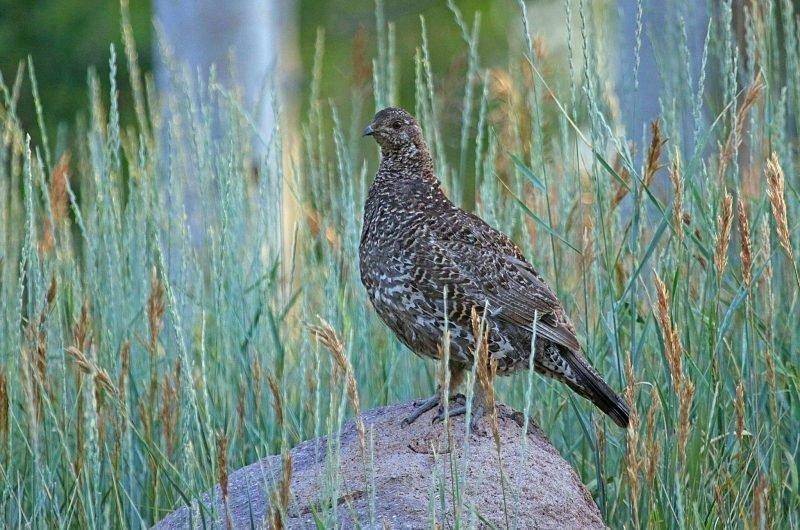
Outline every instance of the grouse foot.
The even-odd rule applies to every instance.
[[[449,418],[465,414],[467,409],[466,405],[459,405],[449,409],[447,415],[448,419]],[[437,415],[432,418],[431,422],[432,424],[444,421],[445,416],[445,412],[444,408],[440,407],[437,413]]]
[[[420,402],[415,402],[416,409],[407,417],[402,422],[402,426],[405,427],[416,421],[420,416],[436,407],[439,403],[440,399],[440,395],[438,393]]]
[[[470,433],[482,436],[489,434],[486,428],[481,420],[487,416],[483,406],[475,404],[472,409],[470,421]],[[460,404],[448,410],[447,417],[450,418],[466,414],[467,408],[466,404]],[[440,407],[436,416],[433,417],[431,421],[432,425],[443,421],[445,417],[445,413],[444,408]]]
[[[431,423],[435,423],[440,415],[442,416],[438,421],[443,419],[443,413],[444,408],[441,404],[441,396],[438,391],[434,396],[415,403],[416,408],[411,414],[402,421],[402,426],[405,427],[413,423],[423,414],[438,406],[439,410],[437,415]],[[463,394],[450,395],[450,401],[454,401],[463,405],[465,398]],[[452,416],[465,413],[464,412],[456,413],[453,412],[463,406],[460,405],[451,409],[450,416]]]

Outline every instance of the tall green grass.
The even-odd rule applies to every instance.
[[[35,98],[40,130],[24,131],[15,115],[21,90],[37,93],[33,62],[0,82],[0,315],[0,516],[7,527],[147,527],[225,476],[225,471],[337,429],[352,412],[353,399],[335,361],[310,338],[306,325],[322,315],[336,329],[352,367],[362,409],[433,393],[436,368],[407,353],[374,316],[359,281],[357,251],[363,200],[376,162],[376,147],[358,136],[375,107],[397,102],[395,39],[378,3],[373,102],[320,93],[320,79],[326,74],[323,36],[320,32],[310,98],[298,125],[285,120],[252,151],[253,120],[237,98],[212,79],[205,83],[172,64],[177,90],[160,106],[150,78],[139,73],[129,31],[124,54],[132,79],[116,79],[117,52],[112,46],[104,73],[89,72],[89,111],[70,134],[42,130],[48,103]],[[662,119],[645,140],[620,132],[616,100],[601,56],[609,29],[588,2],[566,0],[564,23],[572,36],[566,60],[548,55],[520,10],[520,51],[509,51],[507,66],[486,68],[479,59],[480,18],[468,22],[451,2],[468,57],[461,103],[441,101],[442,72],[433,71],[429,57],[437,39],[421,18],[413,108],[433,149],[437,173],[453,196],[510,235],[551,282],[577,323],[588,356],[609,382],[633,400],[634,428],[623,433],[563,387],[525,374],[498,381],[498,398],[529,413],[579,472],[611,527],[798,527],[800,514],[798,371],[799,336],[797,126],[800,107],[800,30],[790,1],[764,1],[746,12],[742,35],[733,34],[731,2],[722,2],[708,32],[699,80],[664,84]],[[337,509],[336,453],[331,452],[323,491],[332,499],[318,514],[321,526],[333,526]],[[662,64],[662,78],[691,79],[687,47],[676,42],[674,60]],[[120,123],[116,94],[120,82],[132,83],[137,123]],[[689,115],[696,125],[693,138],[682,138],[680,120]],[[436,483],[431,488],[431,513],[440,515]],[[276,398],[282,403],[283,422],[276,421]],[[477,522],[478,506],[461,523]]]

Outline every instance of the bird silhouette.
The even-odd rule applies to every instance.
[[[528,369],[533,350],[535,371],[560,381],[591,402],[623,428],[628,427],[629,411],[625,403],[604,381],[584,357],[573,326],[557,296],[509,238],[473,214],[460,209],[448,199],[434,173],[432,159],[418,122],[402,108],[389,107],[379,111],[363,133],[376,139],[381,151],[380,165],[366,199],[359,252],[361,278],[373,306],[380,318],[410,350],[423,357],[440,359],[445,325],[449,332],[450,396],[454,395],[467,370],[472,368],[476,343],[473,331],[473,312],[478,311],[487,328],[488,354],[500,376]],[[439,411],[434,419],[443,419],[442,387],[434,395],[420,403],[405,423],[410,423],[438,405]],[[450,415],[466,412],[463,404],[450,408]],[[476,403],[481,404],[480,385],[476,385]],[[484,411],[480,409],[472,413],[476,421]],[[536,341],[532,349],[534,321],[536,325]]]

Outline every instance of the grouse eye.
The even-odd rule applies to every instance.
[[[396,129],[400,129],[402,125],[402,122],[400,121],[395,121],[392,125],[393,128]]]

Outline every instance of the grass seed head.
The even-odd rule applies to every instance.
[[[229,489],[228,462],[227,456],[228,448],[228,439],[224,432],[219,432],[216,437],[217,447],[217,463],[218,481],[220,485],[225,514],[226,528],[233,529],[233,523],[231,517],[228,503]]]
[[[649,186],[652,182],[654,175],[662,166],[660,160],[663,148],[667,141],[662,132],[659,119],[656,119],[651,122],[651,140],[647,151],[647,155],[643,179],[645,186]]]
[[[691,379],[685,378],[681,384],[679,398],[678,449],[680,461],[684,463],[686,459],[686,451],[689,435],[692,429],[691,419],[690,414],[695,392],[695,385]]]
[[[109,393],[113,395],[118,395],[118,391],[110,376],[104,369],[100,367],[83,352],[73,346],[66,349],[67,354],[71,357],[81,372],[94,378],[95,384]]]
[[[635,401],[634,389],[635,385],[635,375],[630,354],[628,354],[625,359],[626,386],[625,393],[625,397],[630,409],[630,421],[626,433],[627,441],[626,464],[626,471],[628,479],[630,499],[633,507],[632,514],[637,518],[640,487],[640,472],[643,460],[640,451],[639,432],[640,420],[636,406]]]
[[[752,266],[753,260],[752,249],[752,245],[749,222],[746,207],[745,200],[740,194],[738,201],[737,215],[739,227],[740,245],[740,253],[743,281],[746,286],[750,286],[752,279]]]
[[[282,394],[278,382],[272,374],[269,374],[267,378],[269,387],[273,398],[273,406],[278,427],[282,430],[284,426],[284,412]]]
[[[742,133],[751,109],[758,100],[765,86],[760,73],[751,84],[745,93],[736,115],[734,125],[730,132],[724,145],[720,150],[718,172],[718,176],[721,182],[730,163],[730,162],[737,153],[744,139]]]
[[[647,413],[646,434],[645,447],[647,452],[646,479],[648,486],[652,488],[654,483],[660,461],[661,445],[657,438],[656,423],[656,418],[660,409],[661,404],[659,395],[656,386],[651,386],[650,405]]]
[[[760,226],[759,240],[764,264],[764,271],[762,276],[762,280],[768,288],[770,287],[772,272],[771,258],[772,254],[771,241],[770,242],[771,234],[768,218],[765,216]]]
[[[165,310],[164,293],[164,288],[159,279],[156,268],[154,266],[151,270],[150,292],[147,303],[147,313],[150,336],[150,341],[149,346],[151,355],[155,355],[159,335],[163,325],[163,317]]]
[[[683,349],[677,331],[672,322],[670,314],[670,304],[669,297],[665,285],[657,274],[655,274],[655,279],[657,294],[657,304],[656,317],[662,332],[664,338],[665,350],[665,355],[670,372],[674,390],[678,393],[683,376],[682,361],[682,357]]]
[[[744,386],[742,381],[739,381],[736,388],[736,395],[734,403],[736,414],[737,423],[736,434],[740,444],[745,430],[745,413],[744,390]]]
[[[720,213],[718,217],[717,230],[717,237],[715,247],[714,262],[718,275],[721,277],[727,264],[728,256],[728,251],[733,214],[732,205],[732,196],[726,192],[722,204]]]
[[[9,401],[8,382],[4,367],[0,367],[0,437],[4,442],[7,438],[9,433]]]
[[[320,317],[320,324],[310,326],[311,331],[318,341],[325,346],[333,356],[338,373],[344,376],[349,401],[354,410],[356,426],[362,456],[366,458],[367,453],[366,440],[366,431],[361,414],[359,393],[352,365],[345,353],[345,346],[333,328],[327,321]]]
[[[681,167],[681,158],[678,150],[676,149],[674,154],[669,173],[669,178],[672,184],[674,197],[673,204],[673,221],[679,240],[683,239],[684,232],[683,227],[685,220],[683,211],[684,185]]]
[[[779,160],[777,154],[773,152],[768,161],[766,167],[767,185],[767,191],[769,198],[775,223],[779,242],[789,258],[793,260],[793,250],[790,238],[788,225],[787,208],[785,200],[785,177]]]
[[[68,185],[71,155],[69,151],[65,151],[62,155],[52,171],[49,187],[49,195],[53,216],[54,223],[58,224],[66,218],[69,206]]]

